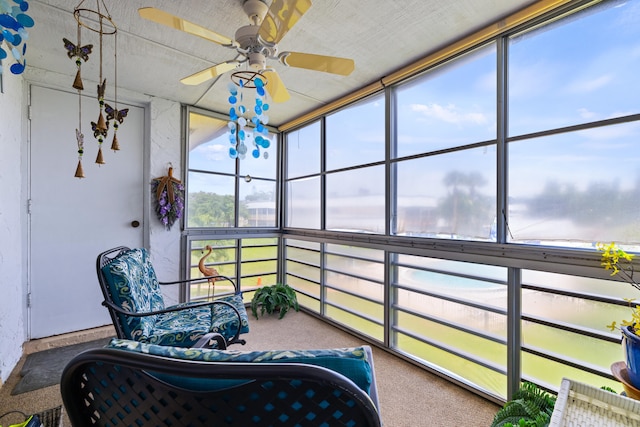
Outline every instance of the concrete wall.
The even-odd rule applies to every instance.
[[[0,346],[0,385],[6,381],[22,355],[23,347],[28,335],[26,313],[27,277],[26,189],[28,179],[26,134],[27,130],[26,97],[28,84],[32,82],[42,85],[58,88],[67,86],[69,77],[27,67],[24,76],[4,75],[4,93],[0,94]],[[169,232],[157,219],[153,210],[153,196],[150,191],[150,184],[153,178],[166,175],[168,164],[173,164],[173,176],[181,180],[182,158],[181,104],[175,102],[156,98],[119,89],[119,95],[123,101],[144,105],[146,110],[145,181],[149,184],[145,193],[147,201],[143,223],[149,225],[145,230],[144,241],[152,256],[157,275],[161,281],[179,280],[180,262],[180,226],[176,223]],[[177,302],[178,291],[166,295],[168,304]],[[91,85],[96,82],[84,82]]]
[[[0,93],[0,382],[4,382],[22,355],[22,344],[25,339],[24,299],[26,294],[23,290],[23,252],[22,217],[26,211],[22,203],[22,161],[21,154],[24,141],[22,100],[23,96],[23,78],[7,72],[2,75],[4,93]]]

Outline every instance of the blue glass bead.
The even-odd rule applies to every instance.
[[[239,137],[241,141],[244,140],[246,135],[244,130],[242,128],[238,133],[238,137]]]
[[[256,127],[257,132],[262,133],[264,129],[264,126],[262,124],[258,124]]]
[[[229,154],[230,158],[234,159],[237,158],[238,154],[237,150],[233,147],[230,147],[229,150]]]
[[[13,18],[13,17],[8,14],[0,14],[0,26],[7,28],[16,30],[22,26]]]
[[[229,82],[231,83],[228,83],[227,88],[230,93],[234,95],[237,94],[237,87],[233,82]]]
[[[264,82],[259,78],[256,78],[254,82],[255,82],[255,84],[256,88],[260,88],[264,86]]]
[[[2,30],[2,34],[7,42],[13,44],[14,39],[14,35],[9,31],[5,29],[6,30]]]
[[[228,135],[229,141],[231,144],[235,144],[236,140],[236,136],[235,133],[231,133]]]
[[[255,105],[257,105],[262,106],[263,104],[263,103],[262,99],[258,98],[257,97],[255,101]]]
[[[262,114],[262,108],[260,106],[256,105],[254,108],[255,113],[258,115]]]
[[[265,91],[263,87],[257,87],[256,90],[257,94],[261,96],[264,96],[265,95]]]
[[[18,14],[16,17],[17,22],[21,24],[22,26],[27,27],[32,27],[34,24],[34,20],[29,16],[25,14]]]
[[[259,135],[254,138],[255,143],[259,146],[262,146],[263,141],[263,137]]]
[[[23,0],[20,4],[20,10],[24,12],[28,10],[29,6],[28,2],[24,1]]]
[[[259,120],[257,116],[253,116],[251,119],[252,123],[255,125],[257,125],[259,122]]]
[[[231,95],[228,99],[229,103],[232,104],[236,104],[237,100],[237,98],[235,96]]]
[[[23,63],[17,63],[13,64],[10,68],[10,71],[14,74],[20,74],[24,71],[26,63],[26,61]]]
[[[265,103],[262,107],[264,111],[268,111],[270,107],[268,103]]]
[[[1,47],[0,48],[0,59],[5,59],[7,56],[7,54],[5,50]]]
[[[260,150],[257,148],[252,151],[252,156],[257,159],[258,158],[260,157]]]
[[[269,148],[270,144],[270,140],[266,139],[264,139],[262,145],[262,147],[266,149]]]
[[[241,105],[238,107],[240,114],[244,114],[246,111],[246,107],[243,105]]]

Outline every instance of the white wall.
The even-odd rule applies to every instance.
[[[151,125],[150,132],[150,181],[155,178],[167,175],[169,163],[173,168],[173,176],[177,179],[181,179],[181,161],[182,155],[181,106],[177,103],[153,97],[150,104],[149,112]],[[158,220],[153,210],[154,204],[154,195],[150,193],[150,203],[151,209],[149,245],[151,258],[159,281],[166,281],[178,280],[180,271],[180,225],[177,221],[168,232]],[[176,286],[171,286],[171,290],[163,289],[166,304],[174,304],[178,302],[178,290]]]
[[[23,181],[21,153],[23,141],[23,113],[22,109],[23,87],[23,78],[8,72],[2,75],[4,93],[0,93],[0,383],[4,383],[22,355],[22,344],[25,339],[24,301],[23,282],[23,257],[22,216],[26,210],[21,202],[22,198],[21,194]]]

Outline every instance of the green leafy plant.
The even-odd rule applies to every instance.
[[[543,427],[548,426],[552,415],[556,400],[556,397],[538,388],[535,384],[528,382],[524,382],[519,390],[514,393],[512,400],[508,401],[496,414],[490,427]]]
[[[282,319],[292,307],[296,312],[299,311],[299,307],[295,290],[286,284],[276,284],[269,286],[265,286],[256,290],[251,302],[251,309],[254,316],[258,319],[258,307],[260,307],[260,315],[269,314],[279,311],[279,319]]]

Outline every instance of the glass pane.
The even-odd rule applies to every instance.
[[[384,95],[377,95],[336,113],[326,117],[326,160],[327,170],[331,170],[385,160],[385,106]]]
[[[189,131],[188,135],[189,153],[189,169],[194,170],[198,170],[213,171],[221,173],[235,173],[235,161],[229,157],[228,152],[229,143],[227,121],[200,114],[191,112],[189,115]]]
[[[287,210],[286,225],[289,227],[320,229],[321,204],[320,185],[320,177],[314,178],[306,178],[298,180],[289,181],[287,185]]]
[[[385,167],[382,165],[343,172],[328,174],[326,178],[327,195],[326,208],[326,228],[332,230],[357,231],[362,232],[385,233]]]
[[[239,223],[239,227],[276,227],[276,215],[277,211],[276,200],[276,182],[257,179],[253,179],[249,182],[241,178],[240,183],[240,200]]]
[[[189,172],[188,176],[189,184],[188,190],[187,227],[233,227],[235,223],[234,215],[235,209],[234,197],[235,191],[235,178],[231,177],[195,172]]]
[[[384,261],[384,252],[376,249],[372,249],[355,246],[348,246],[336,244],[326,243],[326,249],[327,253],[341,254],[358,258],[367,258],[372,260],[376,260],[382,262]]]
[[[287,135],[287,178],[292,178],[320,173],[321,133],[321,128],[319,120]]]
[[[634,1],[609,1],[561,21],[542,27],[513,39],[509,47],[509,132],[511,136],[626,115],[640,112],[640,105],[637,101],[640,97],[640,58],[637,41],[640,37],[640,5]]]
[[[254,148],[253,143],[249,142],[248,145],[250,151],[245,158],[239,161],[240,167],[240,175],[244,176],[248,175],[254,178],[258,177],[263,178],[276,179],[277,161],[277,138],[274,134],[270,134],[270,137],[263,137],[269,140],[270,145],[267,150],[260,148],[261,153],[258,158],[254,158],[251,154],[251,152]],[[229,157],[229,161],[234,162]],[[267,158],[264,157],[266,152]]]
[[[496,46],[492,44],[429,72],[424,76],[408,84],[400,86],[397,91],[397,157],[400,157],[454,147],[470,143],[496,139]]]
[[[621,244],[640,244],[640,219],[637,214],[640,209],[640,172],[638,168],[638,157],[640,153],[640,121],[627,124],[609,126],[577,132],[566,133],[510,143],[509,147],[509,237],[511,242],[520,243],[593,248],[595,243],[615,241]]]
[[[395,234],[403,235],[472,240],[489,240],[496,211],[496,168],[495,147],[491,146],[397,162],[397,229]]]

